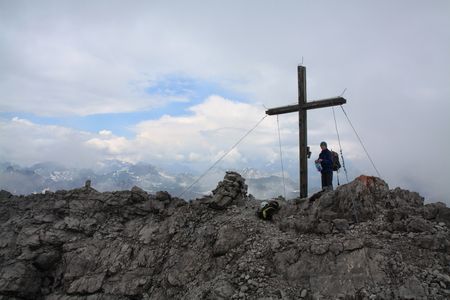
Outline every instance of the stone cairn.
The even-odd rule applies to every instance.
[[[238,172],[227,171],[224,177],[223,181],[219,182],[217,187],[212,191],[213,197],[210,206],[216,209],[224,209],[232,204],[236,204],[245,199],[246,199],[247,195],[248,186],[245,182],[245,180]]]

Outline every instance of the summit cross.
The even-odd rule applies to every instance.
[[[308,194],[308,172],[307,159],[310,155],[309,147],[307,145],[307,110],[327,107],[341,105],[346,103],[346,99],[339,97],[307,102],[306,85],[306,68],[303,66],[298,66],[298,104],[279,107],[268,109],[266,112],[267,115],[276,115],[294,112],[299,112],[299,153],[300,175],[299,179],[300,191],[300,198],[306,198]]]

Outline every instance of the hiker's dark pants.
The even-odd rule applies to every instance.
[[[328,189],[329,190],[333,190],[332,180],[333,178],[333,172],[323,172],[321,173],[322,189],[324,190]]]

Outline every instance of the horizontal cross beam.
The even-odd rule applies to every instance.
[[[346,99],[342,97],[335,97],[337,98],[332,98],[321,100],[311,101],[300,105],[300,104],[291,105],[280,107],[268,109],[266,112],[267,115],[275,115],[289,113],[304,110],[314,109],[326,107],[333,106],[341,105],[346,103]]]

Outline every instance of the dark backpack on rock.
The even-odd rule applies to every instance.
[[[273,200],[268,202],[264,201],[261,203],[261,207],[260,208],[257,212],[257,216],[262,219],[265,220],[272,220],[273,215],[278,212],[278,211],[280,208],[279,203],[276,201]]]
[[[333,171],[338,171],[341,167],[341,165],[339,161],[339,156],[337,152],[331,150],[332,163],[332,167]]]

